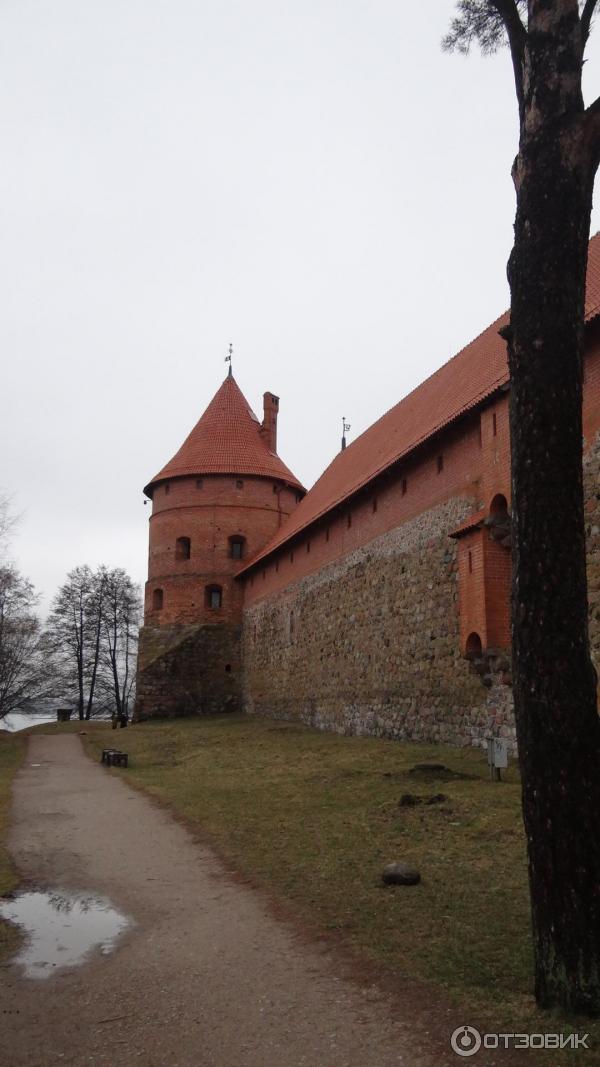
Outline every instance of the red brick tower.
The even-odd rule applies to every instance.
[[[149,542],[149,564],[145,598],[145,618],[140,640],[135,718],[214,713],[240,707],[240,638],[243,590],[234,577],[243,565],[266,545],[306,491],[275,452],[279,398],[265,392],[262,424],[253,412],[230,372],[201,418],[174,457],[143,490],[152,501]]]

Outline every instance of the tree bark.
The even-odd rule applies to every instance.
[[[525,58],[524,102],[519,153],[514,170],[517,198],[515,242],[508,269],[511,292],[511,322],[507,333],[511,379],[510,409],[512,464],[513,555],[513,685],[528,853],[535,955],[535,992],[539,1004],[596,1014],[600,1011],[600,743],[595,671],[589,654],[582,456],[582,379],[585,280],[595,162],[585,140],[580,83],[582,53],[576,3],[545,5],[532,1]],[[561,18],[547,16],[550,5]]]

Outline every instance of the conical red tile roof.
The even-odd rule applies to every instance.
[[[260,432],[261,423],[250,407],[233,377],[227,377],[196,425],[172,459],[151,480],[143,491],[151,498],[155,484],[168,479],[189,475],[223,474],[253,475],[278,479],[302,490],[302,485],[277,455],[269,449],[267,442]]]

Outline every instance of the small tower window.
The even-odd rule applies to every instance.
[[[197,478],[196,481],[196,488],[200,491],[203,487],[203,478]]]
[[[181,537],[176,540],[176,547],[175,558],[179,560],[186,560],[190,559],[191,551],[191,539],[188,537]]]
[[[169,483],[166,483],[164,489],[165,495],[168,495],[170,491],[170,487]]]
[[[372,501],[372,512],[376,514],[378,507],[378,502],[377,497],[374,497]]]
[[[237,479],[235,485],[236,483],[236,490],[237,488],[239,490],[243,488],[244,483],[242,479]]]
[[[493,436],[497,436],[497,417],[495,411],[492,416],[492,424]]]
[[[402,481],[401,488],[402,495],[406,495],[407,489],[407,479],[403,477]]]
[[[326,542],[328,542],[330,538],[330,531],[329,527],[327,527],[325,533],[325,538]]]
[[[473,564],[472,553],[470,549],[468,552],[468,569],[469,573],[473,573]]]
[[[350,511],[347,516],[347,526],[349,529],[352,525],[352,514]]]
[[[229,537],[230,554],[230,558],[237,560],[241,560],[244,556],[245,542],[245,538],[240,535]]]
[[[444,458],[443,454],[439,454],[437,458],[437,472],[440,473],[443,471],[444,465]]]
[[[311,548],[311,544],[309,539],[306,543],[306,552],[307,554],[310,553]]]
[[[163,609],[164,596],[162,588],[157,588],[153,590],[152,601],[152,607],[155,611]]]
[[[211,585],[206,587],[206,599],[207,607],[213,610],[217,610],[221,608],[222,604],[222,587],[217,585]]]

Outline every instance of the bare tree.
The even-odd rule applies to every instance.
[[[0,567],[0,719],[12,712],[28,710],[36,699],[46,694],[46,681],[39,644],[41,627],[35,611],[38,599],[31,583],[22,576],[14,566],[7,564]]]
[[[80,566],[71,571],[53,602],[46,626],[45,640],[54,664],[56,694],[67,695],[75,702],[80,720],[89,720],[92,714],[101,659],[101,646],[104,597],[106,586],[106,569],[100,567],[95,573],[87,566]]]
[[[139,623],[142,608],[141,597],[132,580],[123,569],[117,568],[107,572],[102,615],[102,657],[104,669],[101,684],[104,691],[110,698],[115,713],[119,719],[127,721],[135,680],[135,669]]]
[[[581,81],[584,53],[597,0],[460,0],[444,46],[465,51],[476,41],[486,53],[507,41],[512,59],[520,126],[519,150],[512,169],[517,205],[513,248],[508,265],[511,300],[510,324],[504,331],[509,353],[513,531],[513,680],[529,870],[535,954],[535,992],[539,1004],[593,1013],[600,1011],[600,732],[596,696],[596,675],[589,653],[582,463],[582,381],[585,284],[593,185],[600,157],[600,99],[585,107]]]

